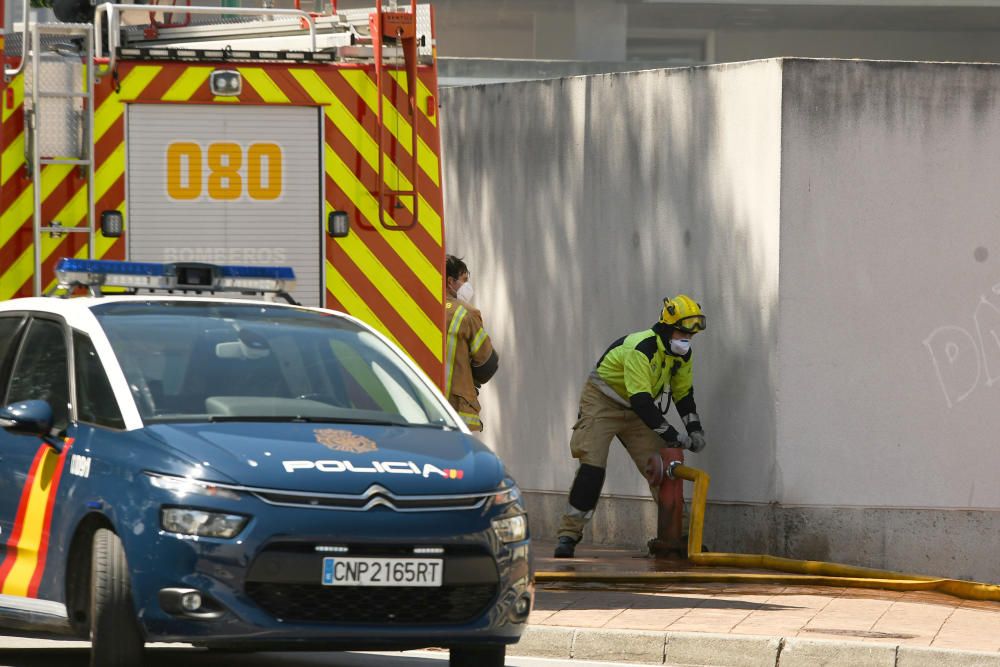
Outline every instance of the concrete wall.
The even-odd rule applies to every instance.
[[[993,386],[1000,377],[1000,247],[996,228],[1000,201],[1000,66],[820,61],[785,61],[783,105],[781,303],[778,379],[778,461],[781,469],[779,501],[791,504],[1000,509],[999,390]]]
[[[706,542],[713,549],[769,553],[1000,582],[1000,506],[997,389],[1000,372],[1000,275],[995,227],[1000,195],[994,181],[1000,167],[1000,66],[787,60],[451,89],[442,94],[448,249],[467,257],[487,324],[501,353],[501,372],[483,391],[487,443],[502,454],[528,494],[534,533],[550,537],[574,471],[567,445],[580,382],[610,340],[654,321],[660,296],[684,290],[700,298],[709,315],[709,331],[695,340],[697,395],[711,445],[688,461],[712,474]],[[640,477],[620,448],[615,448],[591,540],[640,546],[655,531],[655,511]]]
[[[655,322],[664,296],[684,291],[700,299],[709,313],[710,333],[695,340],[697,396],[713,445],[693,460],[714,470],[717,493],[763,503],[773,498],[774,388],[774,309],[777,302],[780,96],[780,64],[776,61],[693,70],[684,69],[484,86],[442,93],[448,250],[467,257],[486,324],[501,354],[501,372],[483,391],[485,440],[502,454],[525,489],[559,493],[560,506],[576,469],[567,447],[582,381],[611,340]],[[643,497],[647,486],[619,446],[611,457],[606,491],[614,495]]]

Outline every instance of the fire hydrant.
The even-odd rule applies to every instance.
[[[674,477],[673,471],[676,466],[684,464],[683,448],[660,448],[659,453],[649,457],[646,468],[646,478],[650,485],[659,487],[657,498],[658,507],[657,528],[657,536],[647,543],[651,555],[667,557],[687,557],[687,546],[682,534],[683,514],[683,480]]]

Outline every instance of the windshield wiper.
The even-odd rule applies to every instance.
[[[208,418],[210,422],[267,422],[280,423],[285,422],[350,424],[428,428],[436,430],[456,430],[452,426],[441,423],[414,423],[398,420],[352,417],[328,417],[293,415],[281,416],[249,416],[213,415]]]
[[[211,422],[308,422],[315,421],[314,418],[297,415],[279,416],[254,416],[212,415],[207,418]]]
[[[444,430],[449,431],[456,430],[454,426],[442,423],[426,422],[428,423],[406,423],[404,426],[416,428],[426,428],[438,430]]]
[[[370,425],[399,426],[410,425],[405,422],[381,419],[363,418],[309,416],[298,415],[276,416],[255,416],[211,415],[208,420],[212,422],[290,422],[323,423],[359,424]]]

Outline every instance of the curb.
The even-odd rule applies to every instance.
[[[879,642],[855,642],[708,633],[624,630],[531,625],[526,628],[519,643],[508,646],[508,654],[569,660],[617,661],[648,664],[708,667],[779,667],[807,667],[822,665],[829,667],[1000,667],[1000,653],[928,648]]]

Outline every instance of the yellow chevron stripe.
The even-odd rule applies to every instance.
[[[94,258],[99,259],[104,257],[117,240],[113,238],[107,238],[98,233],[95,237],[95,245]],[[88,256],[88,250],[86,246],[82,246],[73,256],[78,259],[86,259]],[[46,292],[54,288],[57,283],[57,279],[53,278],[48,285],[43,288]],[[124,201],[114,208],[125,214],[125,204]]]
[[[33,190],[34,184],[29,184],[27,188],[21,192],[13,204],[4,210],[0,217],[0,247],[6,244],[19,229],[24,220],[28,219],[32,216],[33,206]],[[46,165],[42,171],[42,186],[41,197],[43,202],[47,198],[69,173],[74,167],[70,165],[60,165]]]
[[[134,67],[121,82],[120,93],[109,96],[95,112],[95,143],[106,133],[124,112],[123,99],[133,99],[139,96],[161,71],[162,66],[142,66]],[[0,276],[0,299],[11,298],[33,274],[33,244],[29,246]],[[95,175],[95,201],[102,197],[124,171],[125,162],[124,146],[120,145],[98,169]],[[0,246],[6,244],[17,230],[11,220],[22,220],[31,215],[33,194],[30,185],[0,219]],[[74,226],[86,213],[86,189],[82,188],[64,207],[54,219],[61,220],[72,220]],[[43,203],[65,175],[55,171],[56,167],[73,169],[64,165],[49,165],[44,168],[42,181],[43,185],[42,198]],[[98,234],[94,257],[104,256],[116,239],[106,239]],[[58,246],[60,240],[43,236],[42,258],[44,262]],[[23,154],[23,134],[16,142]],[[80,252],[86,256],[86,248]]]
[[[426,113],[428,98],[432,97],[431,92],[418,77],[417,104],[423,116],[428,119],[433,126],[437,127],[437,99],[434,100],[435,113],[431,116]],[[406,73],[401,71],[391,71],[390,74],[404,92],[409,93]]]
[[[45,525],[45,514],[53,477],[60,455],[50,448],[46,448],[32,481],[21,533],[16,547],[17,553],[16,559],[4,582],[0,593],[7,595],[26,596],[37,564],[42,535]]]
[[[124,105],[122,100],[137,98],[142,92],[162,70],[162,66],[150,66],[145,65],[134,67],[121,82],[121,88],[119,94],[113,94],[106,98],[96,111],[94,120],[95,144],[117,120],[124,112]]]
[[[347,313],[369,324],[385,335],[394,343],[401,348],[405,349],[391,331],[387,328],[370,308],[365,300],[360,297],[343,275],[338,272],[328,259],[325,263],[326,273],[326,288],[334,294]]]
[[[184,72],[171,86],[161,98],[164,101],[175,101],[177,102],[189,100],[207,80],[214,68],[209,67],[201,67],[191,66],[186,68]]]
[[[124,143],[120,143],[102,164],[98,168],[95,173],[95,191],[94,198],[95,204],[108,190],[124,172],[125,164],[125,154]],[[79,221],[86,216],[87,195],[86,188],[82,188],[73,197],[59,212],[55,218],[61,221],[70,220],[74,226]]]
[[[378,206],[376,200],[363,185],[352,170],[348,170],[349,178],[344,180],[333,178],[346,192],[351,188],[346,184],[351,183],[371,201],[373,211],[371,215],[366,215],[379,234],[413,271],[427,290],[439,303],[443,301],[440,271],[415,244],[408,235],[384,228],[378,219]],[[428,214],[426,220],[432,220],[437,216]],[[385,215],[387,220],[393,220],[388,211]],[[364,138],[369,136],[361,129]],[[440,222],[437,233],[440,237]],[[334,152],[327,147],[328,154]],[[334,122],[343,121],[342,117]],[[357,147],[357,142],[351,141]],[[346,135],[350,140],[351,134]],[[331,109],[333,104],[326,108]],[[327,172],[331,173],[328,166]]]
[[[0,158],[0,187],[24,164],[24,137],[23,132],[4,149]],[[5,102],[0,99],[0,122],[5,122],[15,113],[23,113],[23,109],[18,109],[23,101],[23,74],[12,80],[7,89],[13,90],[14,100],[13,108],[9,108]]]
[[[378,150],[376,142],[361,124],[356,117],[332,91],[314,71],[295,70],[291,73],[316,102],[325,104],[325,113],[351,142],[370,166],[377,171]],[[442,227],[440,215],[420,196],[420,214],[418,222],[439,246],[442,241]],[[386,182],[402,183],[402,189],[412,189],[412,184],[403,177],[390,157],[386,154],[384,166]],[[400,198],[411,212],[412,204],[409,197]],[[439,288],[433,292],[439,294]]]
[[[8,89],[13,90],[14,100],[13,108],[8,108],[5,102],[0,105],[0,121],[4,122],[14,114],[24,112],[18,109],[23,101],[23,81],[23,73],[14,78],[8,85]]]
[[[0,278],[0,300],[6,300],[12,298],[17,292],[33,274],[33,244],[29,244],[27,248],[7,269]]]
[[[291,73],[316,102],[326,102],[324,108],[326,114],[331,120],[351,142],[372,169],[377,170],[377,144],[355,116],[321,79],[315,72],[296,70]],[[420,197],[420,214],[418,222],[439,246],[442,242],[442,226],[440,216],[424,198]],[[412,185],[399,171],[387,154],[384,165],[386,182],[397,182],[404,189],[411,189]],[[412,203],[409,197],[405,197],[400,200],[412,213]],[[440,285],[431,290],[436,297],[440,298]]]
[[[0,276],[0,300],[12,298],[17,291],[32,276],[34,269],[34,255],[33,244],[29,244],[17,259]],[[125,164],[124,143],[121,143],[98,169],[95,175],[95,202],[100,199],[123,173]],[[54,218],[63,222],[64,226],[77,226],[86,215],[87,200],[85,188],[81,188]],[[61,244],[64,239],[51,237],[43,233],[42,238],[41,260],[45,262]],[[99,234],[95,234],[96,239],[107,241],[104,252],[114,243],[114,239],[105,239]],[[95,248],[95,256],[100,256],[105,253],[98,254]]]
[[[128,75],[121,82],[121,93],[117,96],[113,95],[106,99],[95,113],[94,135],[96,143],[122,114],[125,108],[120,99],[129,99],[137,97],[149,84],[162,69],[162,66],[139,66],[132,69]],[[4,182],[24,162],[24,136],[22,132],[3,152],[0,171],[4,176]],[[11,83],[15,92],[15,108],[23,101],[23,87],[15,84],[22,82],[22,77],[20,76]],[[1,104],[3,120],[7,119],[14,111]]]
[[[24,164],[24,134],[22,131],[9,145],[2,153],[0,157],[0,172],[3,176],[0,186],[6,183]]]
[[[384,98],[383,111],[385,118],[385,124],[406,151],[412,154],[411,145],[412,136],[410,123],[397,111],[388,98]],[[351,86],[373,111],[377,111],[378,92],[375,84],[364,70],[340,70],[340,73]],[[421,168],[428,176],[436,186],[440,186],[438,157],[418,135],[418,162]]]
[[[162,66],[143,66],[134,67],[121,82],[120,93],[109,96],[95,112],[95,144],[124,113],[123,99],[133,99],[139,96],[161,71]],[[29,246],[0,276],[0,299],[10,299],[31,276],[34,270],[33,245]],[[21,222],[31,215],[32,208],[33,186],[29,185],[0,217],[0,246],[5,245],[18,230]],[[125,169],[124,145],[120,145],[101,165],[95,174],[95,202],[104,195]],[[86,189],[82,187],[54,218],[69,226],[76,225],[86,214]],[[46,200],[72,167],[65,165],[49,165],[42,169],[42,202]],[[62,239],[55,239],[44,235],[42,239],[42,260],[47,259],[59,246]],[[98,234],[95,257],[103,256],[116,241],[113,239],[106,239]],[[18,150],[18,160],[23,162],[23,148],[24,138],[22,133],[7,150]],[[85,246],[78,255],[86,256]],[[8,151],[4,151],[4,159],[8,160]],[[2,168],[7,174],[7,163]]]
[[[246,82],[250,84],[261,97],[265,103],[290,103],[289,98],[285,94],[262,68],[251,68],[247,67],[238,69]]]
[[[360,239],[359,234],[352,234],[339,240],[345,251],[366,275],[372,277],[372,282],[378,290],[408,324],[439,362],[442,358],[441,339],[442,333],[440,329],[391,273],[385,269],[371,250]],[[336,181],[369,222],[377,227],[378,208],[375,200],[335,152],[327,145],[325,155],[328,174]],[[373,276],[381,276],[378,280]]]
[[[291,72],[306,92],[317,102],[327,102],[324,108],[327,115],[331,120],[351,142],[370,166],[377,168],[377,145],[357,119],[313,70],[295,70]],[[440,271],[413,243],[407,235],[384,229],[379,224],[373,223],[381,235],[407,265],[411,267],[430,293],[438,302],[442,302]],[[421,196],[419,222],[437,244],[441,244],[442,226],[440,217]],[[387,177],[397,170],[386,157]],[[411,187],[406,179],[402,179],[405,188]],[[352,173],[351,181],[357,182],[357,177]]]

